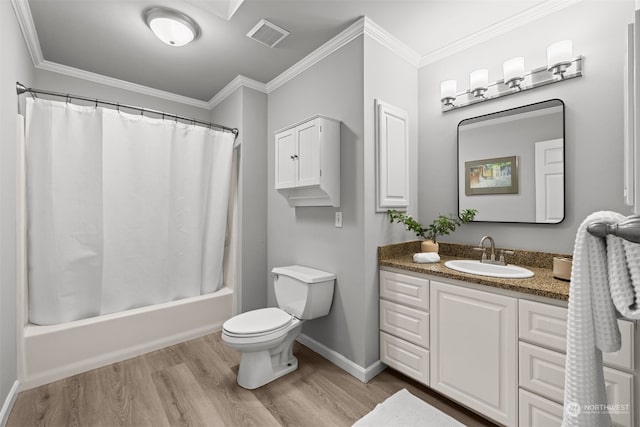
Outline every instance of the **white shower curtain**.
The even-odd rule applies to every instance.
[[[30,322],[37,324],[55,324],[213,292],[223,286],[223,260],[234,138],[233,134],[203,127],[129,114],[102,108],[84,107],[62,102],[27,98],[27,124],[26,145],[27,169],[29,305]]]

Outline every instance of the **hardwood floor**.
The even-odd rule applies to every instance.
[[[237,385],[236,378],[240,354],[227,347],[217,333],[114,364],[20,393],[8,420],[7,427],[48,426],[92,426],[296,426],[349,426],[394,393],[405,388],[418,397],[469,426],[491,426],[489,422],[389,368],[365,385],[304,346],[296,343],[294,352],[299,361],[298,370],[256,390],[245,390]]]

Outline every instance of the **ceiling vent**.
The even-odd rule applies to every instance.
[[[247,36],[267,46],[272,48],[274,47],[289,34],[289,32],[274,24],[262,18],[247,34]]]

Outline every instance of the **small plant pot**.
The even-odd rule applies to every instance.
[[[439,251],[439,244],[436,242],[431,241],[433,240],[425,240],[421,242],[421,251],[424,252],[433,252],[438,253]]]

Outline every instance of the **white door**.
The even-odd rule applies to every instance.
[[[431,305],[430,384],[434,389],[504,425],[512,426],[517,424],[517,299],[431,280],[430,292]]]
[[[320,184],[320,121],[317,119],[296,127],[295,131],[297,139],[298,151],[298,158],[296,159],[298,176],[297,180],[298,187]]]
[[[275,188],[278,189],[291,188],[295,186],[296,176],[295,178],[296,166],[296,147],[294,130],[288,130],[276,135],[275,140],[275,168],[276,172],[275,179]]]
[[[564,217],[564,178],[563,139],[555,139],[535,143],[535,181],[536,203],[536,223],[559,223]]]

